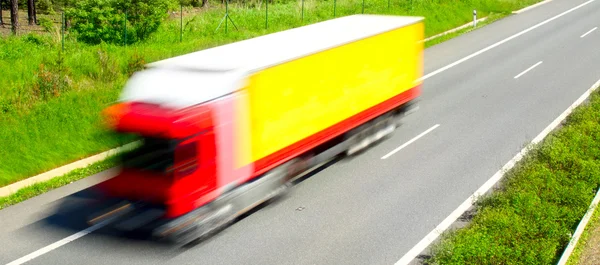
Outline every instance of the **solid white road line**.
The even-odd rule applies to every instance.
[[[541,62],[543,61],[541,61],[537,63],[525,70],[513,78],[516,79],[523,75],[534,68],[543,63]]]
[[[594,28],[584,34],[579,37],[582,38],[583,38],[597,29],[597,27],[594,27]]]
[[[422,81],[426,79],[436,75],[449,69],[457,65],[477,56],[496,47],[509,41],[522,35],[539,27],[559,18],[565,15],[585,6],[597,0],[590,0],[566,11],[546,20],[535,25],[503,40],[493,44],[476,52],[457,61],[441,68],[421,77],[418,81]]]
[[[394,154],[412,143],[435,129],[440,126],[440,124],[436,124],[427,130],[418,135],[402,145],[390,152],[382,157],[380,158],[382,159],[386,159]]]
[[[27,262],[49,252],[84,236],[107,225],[110,220],[107,220],[87,228],[70,236],[56,242],[33,252],[25,256],[11,262],[6,265],[19,265]]]
[[[593,91],[600,86],[600,80],[599,80],[594,84],[568,108],[531,141],[530,145],[526,146],[498,171],[487,181],[461,204],[447,217],[418,243],[403,256],[395,265],[407,265],[418,255],[425,249],[459,217],[476,201],[478,197],[484,194],[503,177],[503,173],[513,168],[516,163],[521,160],[528,151],[530,146],[538,143],[542,140],[555,128],[577,107],[588,98]]]

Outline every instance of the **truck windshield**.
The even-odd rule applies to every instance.
[[[176,140],[170,139],[150,138],[146,137],[142,139],[141,146],[138,147],[131,151],[123,153],[121,156],[121,161],[124,168],[130,168],[164,173],[174,162],[174,153],[177,142]]]

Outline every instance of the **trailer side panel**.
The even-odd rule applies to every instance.
[[[250,77],[247,89],[249,97],[250,129],[252,133],[249,137],[251,152],[248,163],[254,163],[256,174],[260,174],[300,152],[305,151],[334,137],[366,121],[419,96],[420,82],[414,82],[422,76],[423,55],[423,40],[424,24],[420,22],[357,41],[266,69],[256,73]]]

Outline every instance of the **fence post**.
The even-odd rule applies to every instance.
[[[225,0],[226,10],[225,14],[221,20],[215,31],[216,32],[221,26],[224,21],[225,23],[225,31],[227,34],[228,26],[228,21],[229,19],[236,30],[237,30],[237,27],[234,22],[229,15],[228,10],[228,0]]]
[[[365,4],[365,0],[363,0],[362,3],[362,14],[364,14]]]
[[[301,21],[304,22],[304,0],[302,0],[302,6],[301,11],[302,9]]]
[[[182,4],[180,4],[180,42],[182,42],[182,37],[183,33],[182,28],[183,30],[182,25]]]
[[[334,0],[334,19],[336,16],[336,0]]]
[[[266,12],[265,25],[266,30],[268,27],[268,0],[265,0],[266,6]]]
[[[61,14],[61,35],[62,49],[64,52],[64,45],[65,41],[64,39],[65,25],[65,21],[64,10]]]
[[[125,9],[125,13],[124,28],[124,45],[126,48],[127,44],[127,9]]]

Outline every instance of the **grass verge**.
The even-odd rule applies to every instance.
[[[438,242],[432,246],[432,256],[427,262],[433,264],[553,264],[557,262],[568,243],[580,220],[587,210],[600,184],[600,140],[600,101],[600,94],[594,91],[588,104],[583,105],[573,111],[566,120],[563,127],[551,133],[544,141],[537,145],[511,170],[506,173],[499,189],[481,198],[475,205],[477,213],[465,228],[449,231],[443,234]]]
[[[163,24],[160,28],[148,41],[125,47],[106,44],[91,46],[77,42],[73,36],[68,35],[65,41],[65,51],[61,52],[60,30],[56,28],[46,35],[32,34],[16,37],[0,38],[0,88],[0,147],[0,157],[4,158],[0,166],[0,187],[68,163],[124,144],[134,140],[130,137],[114,135],[103,129],[98,113],[116,99],[127,77],[145,63],[165,58],[332,18],[333,14],[333,1],[307,0],[304,6],[304,22],[301,18],[301,1],[279,1],[269,6],[269,28],[265,29],[265,8],[251,1],[231,6],[230,13],[239,30],[230,29],[228,33],[215,30],[224,13],[224,8],[217,2],[210,4],[215,7],[184,17],[183,40],[180,41],[179,19],[175,18]],[[472,9],[477,9],[480,16],[487,16],[491,14],[509,14],[513,11],[540,1],[536,0],[489,0],[447,1],[439,0],[417,1],[403,1],[371,0],[365,2],[365,13],[378,14],[417,15],[426,17],[426,36],[431,36],[470,22]],[[362,0],[349,0],[337,3],[336,17],[362,12]],[[458,34],[443,36],[444,40]]]
[[[3,197],[0,197],[0,210],[10,206],[34,197],[49,191],[73,182],[98,173],[116,166],[118,161],[117,156],[113,156],[104,160],[92,164],[87,167],[74,170],[66,174],[44,182],[37,183],[21,189],[15,193],[11,195]]]
[[[425,48],[431,47],[444,42],[451,39],[464,34],[486,26],[510,15],[506,13],[490,13],[486,19],[477,23],[476,27],[468,27],[446,34],[442,35],[438,37],[425,42]]]

